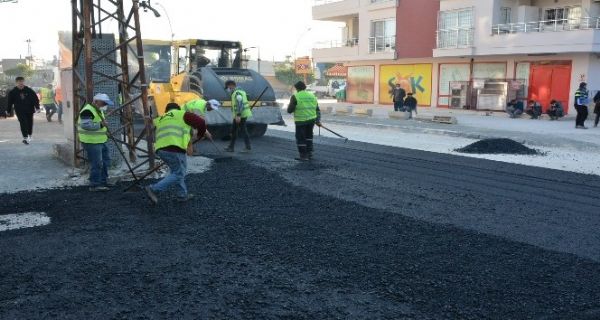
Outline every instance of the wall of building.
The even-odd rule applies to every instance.
[[[399,2],[397,9],[397,21],[396,28],[397,58],[408,58],[431,57],[436,44],[437,15],[440,8],[440,0],[404,0]]]
[[[473,64],[499,64],[505,66],[505,79],[516,79],[516,65],[520,62],[547,63],[552,63],[552,61],[570,61],[572,67],[570,88],[568,88],[569,92],[569,107],[574,104],[573,96],[578,87],[581,80],[588,81],[591,92],[600,91],[600,58],[594,54],[565,54],[546,57],[535,57],[524,55],[479,57],[474,59]],[[367,61],[356,61],[345,64],[348,66],[374,66],[375,82],[373,86],[374,96],[374,105],[390,104],[380,100],[380,92],[386,89],[381,87],[386,83],[381,78],[381,66],[400,65],[404,67],[412,65],[416,65],[431,64],[431,87],[429,88],[431,93],[431,107],[440,107],[438,102],[440,97],[440,65],[457,64],[470,65],[470,58],[410,58],[408,59],[401,59],[394,61],[385,60]]]

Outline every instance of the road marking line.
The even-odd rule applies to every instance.
[[[26,212],[28,213],[8,214],[4,215],[0,215],[0,232],[10,230],[28,228],[42,226],[46,225],[50,223],[50,218],[43,212]]]

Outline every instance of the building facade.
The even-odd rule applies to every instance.
[[[348,100],[354,103],[377,104],[391,104],[389,92],[395,83],[399,83],[408,91],[415,92],[420,105],[444,108],[463,108],[485,110],[503,110],[508,99],[537,100],[546,108],[552,99],[560,101],[567,110],[572,109],[574,93],[581,81],[587,81],[592,92],[600,88],[600,1],[592,0],[401,0],[395,1],[359,0],[322,0],[314,3],[313,18],[317,20],[341,21],[346,23],[340,42],[326,48],[317,46],[313,51],[314,62],[338,62],[348,66]]]

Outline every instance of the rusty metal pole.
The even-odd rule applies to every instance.
[[[80,98],[79,93],[81,86],[80,82],[73,75],[72,84],[72,91],[73,95],[72,106],[71,106],[73,114],[73,125],[74,143],[73,147],[74,161],[74,166],[79,168],[80,162],[78,155],[80,151],[79,142],[77,131],[77,125],[78,119]],[[71,66],[73,71],[72,73],[75,74],[76,54],[80,50],[81,46],[79,41],[78,6],[77,2],[80,0],[71,0],[72,12],[72,49],[73,56],[72,60],[74,65]]]
[[[93,5],[92,0],[83,0],[82,10],[83,18],[83,33],[84,57],[85,89],[86,90],[85,95],[87,103],[91,103],[93,98],[94,85],[93,80],[93,62],[92,39],[92,29],[91,18]]]
[[[121,89],[121,103],[127,103],[131,101],[131,89],[129,71],[128,50],[129,46],[127,45],[128,35],[127,30],[128,26],[124,22],[126,18],[124,12],[123,1],[118,2],[117,14],[119,19],[119,41],[120,49],[122,81],[123,83],[119,85]],[[122,111],[124,122],[126,127],[124,132],[126,136],[127,145],[129,150],[129,155],[130,161],[134,162],[138,159],[135,150],[135,136],[133,124],[133,108],[132,104],[128,104]]]
[[[153,124],[148,100],[148,85],[145,72],[144,64],[143,47],[139,16],[139,0],[133,0],[133,14],[136,33],[136,38],[137,58],[140,66],[139,75],[141,86],[141,95],[144,117],[147,142],[148,156],[150,169],[154,169],[155,165],[154,142]]]

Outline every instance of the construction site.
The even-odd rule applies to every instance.
[[[134,0],[61,0],[71,18],[70,29],[56,30],[55,62],[34,58],[37,38],[24,35],[28,51],[24,58],[5,58],[0,81],[0,319],[590,319],[600,319],[600,129],[575,130],[573,114],[554,121],[509,118],[505,112],[442,109],[420,106],[406,112],[387,105],[360,104],[342,98],[353,89],[342,63],[334,65],[317,80],[311,60],[296,54],[302,37],[292,40],[283,63],[262,61],[260,48],[246,45],[243,37],[218,38],[198,30],[195,37],[177,37],[172,25],[167,38],[156,37],[145,22],[174,15],[170,25],[199,5],[184,0],[179,4]],[[161,142],[160,121],[172,116],[175,103],[188,118],[190,102],[201,100],[208,109],[201,119],[208,134],[185,127],[184,174],[188,192],[183,200],[172,191],[159,193],[156,202],[148,190],[175,172]],[[93,159],[83,127],[84,112],[99,101],[111,102],[100,112],[108,162],[108,178],[101,191],[93,183]],[[304,123],[291,107],[301,108],[299,79],[318,104],[309,158],[305,159],[297,128]],[[23,134],[23,117],[9,93],[19,88],[18,75],[38,94],[39,105],[33,115],[33,134]],[[0,0],[0,22],[30,7],[33,0]],[[242,108],[249,108],[246,149],[235,143]],[[49,110],[44,86],[55,89],[52,104],[59,108],[57,120]],[[237,91],[226,91],[232,82],[244,90],[245,102],[235,99]],[[215,2],[211,7],[224,17],[232,7]],[[282,75],[284,68],[292,69],[292,85]],[[244,28],[234,20],[222,28]]]

